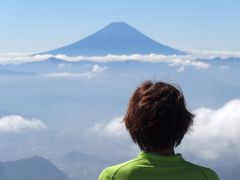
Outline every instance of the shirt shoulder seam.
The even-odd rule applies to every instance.
[[[114,177],[121,168],[127,165],[140,160],[145,159],[143,158],[139,158],[141,159],[136,159],[129,162],[125,164],[124,164],[115,170],[114,174],[112,175],[110,180],[114,180]]]

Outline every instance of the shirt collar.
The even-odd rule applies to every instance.
[[[182,158],[182,154],[178,153],[173,155],[167,156],[160,155],[155,153],[146,152],[143,152],[139,153],[137,157],[140,158],[148,159],[150,161],[168,162],[179,162],[184,161],[183,156]]]

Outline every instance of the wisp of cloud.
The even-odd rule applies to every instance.
[[[32,119],[30,120],[18,115],[9,115],[0,118],[0,133],[18,133],[22,132],[26,130],[39,130],[46,129],[46,125],[41,121],[37,119]]]

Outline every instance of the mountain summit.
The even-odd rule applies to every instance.
[[[148,37],[133,27],[124,22],[113,22],[108,25],[102,29],[91,35],[81,40],[66,46],[49,51],[42,54],[54,54],[52,55],[60,54],[64,54],[70,56],[77,56],[81,55],[90,56],[100,56],[110,54],[120,55],[125,54],[125,55],[136,54],[148,54],[153,53],[158,54],[171,55],[175,54],[177,55],[186,54],[186,53],[159,43]]]

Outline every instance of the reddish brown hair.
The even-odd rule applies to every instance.
[[[130,134],[133,141],[139,146],[142,151],[155,151],[164,149],[168,148],[172,148],[180,144],[185,134],[188,130],[193,121],[194,115],[186,109],[183,93],[177,88],[172,85],[168,84],[164,82],[156,82],[146,81],[139,86],[135,91],[132,96],[130,100],[128,109],[126,114],[124,120],[126,127]]]

